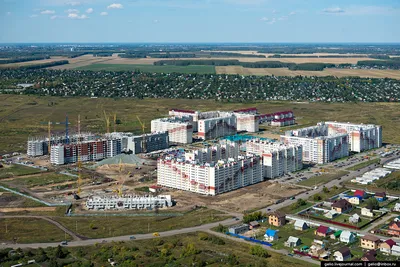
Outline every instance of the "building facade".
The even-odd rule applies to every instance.
[[[224,136],[233,135],[237,133],[237,118],[232,113],[222,112],[218,112],[218,116],[206,119],[199,120],[198,125],[198,137],[205,140],[213,139]]]
[[[86,205],[87,209],[101,210],[116,209],[148,209],[170,207],[173,205],[172,200],[170,195],[148,196],[139,196],[126,195],[122,196],[91,196],[87,198]]]
[[[131,151],[134,153],[132,154],[146,153],[166,149],[169,147],[169,137],[168,132],[153,132],[153,133],[141,135],[139,136],[131,136],[127,137],[127,151]]]
[[[171,118],[164,118],[153,120],[151,122],[151,132],[168,132],[169,142],[183,144],[188,144],[192,143],[193,129],[193,117],[173,117]]]

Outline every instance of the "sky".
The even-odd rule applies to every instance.
[[[231,43],[280,43],[284,42],[311,43],[400,43],[400,0],[225,0],[0,0],[0,43],[66,43],[120,42],[133,43],[153,42],[166,43],[182,42],[189,43],[216,43],[220,42]]]

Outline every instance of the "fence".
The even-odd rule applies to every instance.
[[[271,247],[272,245],[271,243],[263,241],[248,237],[236,234],[230,233],[231,232],[226,232],[226,234],[231,236],[243,239],[247,241],[248,241],[264,245]]]

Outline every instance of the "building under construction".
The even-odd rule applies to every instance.
[[[154,133],[139,135],[141,136],[129,136],[125,138],[127,138],[126,150],[125,148],[125,142],[123,139],[123,147],[125,150],[134,152],[133,154],[145,153],[149,153],[155,151],[166,149],[169,147],[169,141],[168,132],[154,132]]]
[[[159,208],[172,207],[173,203],[170,195],[147,196],[127,195],[118,196],[117,194],[113,196],[91,196],[87,198],[86,205],[87,209],[95,210],[99,210],[120,209],[118,210],[127,209],[152,209]]]
[[[188,144],[192,143],[193,139],[193,117],[187,117],[183,116],[183,117],[162,118],[151,121],[151,132],[168,132],[169,142],[183,144]]]

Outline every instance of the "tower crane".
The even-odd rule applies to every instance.
[[[114,126],[114,132],[116,132],[117,118],[117,114],[118,113],[114,112],[113,122]]]
[[[105,116],[106,128],[107,133],[110,133],[110,119],[108,115],[107,115],[105,110],[103,110],[104,116]]]
[[[66,144],[69,144],[69,138],[68,129],[68,125],[70,124],[68,121],[68,116],[66,113],[66,118],[65,122],[54,122],[50,121],[46,122],[42,122],[39,124],[46,125],[47,125],[48,129],[48,153],[50,156],[51,150],[51,125],[65,125],[65,132]]]
[[[81,143],[80,134],[81,136],[80,127],[80,115],[78,115],[78,159],[77,163],[78,173],[78,179],[77,183],[78,187],[77,191],[78,197],[79,199],[79,195],[81,192],[82,176],[81,171],[82,167],[81,156]]]
[[[143,123],[142,122],[138,116],[136,116],[142,128],[143,137],[142,140],[142,152],[145,153],[147,152],[146,144],[145,135],[144,137],[145,132],[145,128],[146,128],[145,124]]]

